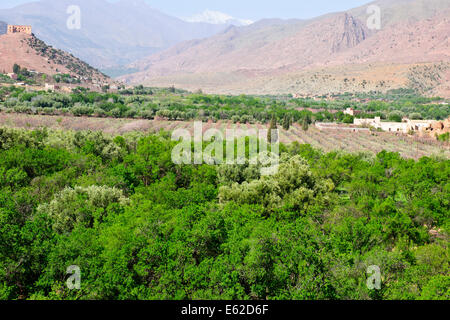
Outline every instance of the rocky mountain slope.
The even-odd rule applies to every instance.
[[[59,50],[47,45],[46,43],[32,35],[18,34],[6,34],[0,35],[0,70],[6,72],[12,72],[14,63],[24,68],[49,75],[53,75],[58,73],[69,74],[85,80],[95,80],[99,82],[108,82],[110,79],[97,70],[81,60],[66,52]]]
[[[269,27],[270,36],[262,35],[260,29],[249,30],[233,27],[218,35],[207,39],[188,42],[178,45],[163,53],[152,56],[148,59],[130,65],[131,67],[144,69],[145,76],[153,75],[160,76],[178,72],[195,73],[203,72],[207,73],[218,72],[244,71],[257,74],[280,71],[284,69],[301,68],[328,58],[332,55],[353,47],[366,39],[371,32],[361,22],[346,14],[329,17],[324,21],[310,23],[302,28],[297,33],[284,32],[283,37],[279,38],[272,33],[272,29],[281,28],[277,25]],[[300,22],[296,24],[304,24]]]
[[[376,0],[365,5],[348,11],[349,13],[362,21],[366,20],[368,16],[367,10],[369,5],[374,5],[380,8],[381,18],[381,29],[385,28],[394,24],[406,22],[417,22],[421,20],[428,19],[439,14],[450,7],[450,4],[448,0]]]
[[[295,20],[285,21],[275,20],[261,21],[247,27],[232,27],[217,35],[206,39],[186,42],[175,46],[165,51],[129,65],[139,72],[120,78],[125,81],[133,83],[145,83],[153,85],[174,85],[194,90],[200,88],[209,91],[228,93],[286,93],[321,94],[356,91],[385,90],[409,86],[412,68],[416,65],[426,65],[433,70],[435,64],[450,61],[450,53],[448,37],[450,32],[449,10],[450,2],[438,0],[394,0],[389,2],[383,0],[372,3],[381,7],[382,21],[381,30],[369,30],[367,26],[367,6],[355,9],[345,13],[331,14],[307,21]],[[439,76],[445,83],[447,74],[443,71]]]
[[[45,42],[55,47],[74,54],[94,66],[102,68],[126,64],[167,48],[182,41],[211,36],[224,29],[228,26],[203,23],[190,23],[174,17],[169,16],[151,8],[144,0],[121,0],[113,2],[102,0],[43,0],[18,6],[12,9],[0,10],[0,20],[13,24],[25,24],[33,26],[33,32]],[[80,7],[81,29],[68,29],[67,20],[72,15],[67,13],[69,7],[74,5]]]

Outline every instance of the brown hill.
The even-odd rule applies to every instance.
[[[289,27],[300,28],[296,33],[286,27],[281,27],[284,32],[275,37],[272,33],[278,32],[280,26],[276,25],[262,30],[258,29],[231,27],[219,35],[203,40],[190,41],[176,46],[169,50],[134,64],[130,67],[146,70],[135,77],[142,77],[168,75],[179,72],[186,73],[245,71],[256,74],[263,74],[303,68],[317,62],[328,59],[333,55],[355,46],[366,39],[370,33],[366,26],[346,13],[330,17],[320,21],[314,21],[306,25],[301,22]]]
[[[58,73],[69,74],[79,77],[84,80],[92,79],[102,82],[109,81],[109,78],[79,59],[68,53],[61,50],[55,49],[47,45],[33,35],[29,35],[17,33],[15,34],[6,34],[0,35],[0,72],[12,72],[14,63],[24,68],[49,75],[53,75]]]
[[[139,72],[120,78],[131,83],[143,83],[151,85],[173,85],[194,90],[200,88],[210,92],[233,93],[293,93],[320,94],[376,90],[381,91],[403,87],[413,87],[427,94],[440,94],[447,96],[448,79],[447,64],[450,60],[449,40],[450,26],[448,1],[432,0],[426,3],[422,0],[397,0],[389,2],[382,0],[374,3],[390,10],[383,10],[383,27],[378,31],[368,30],[363,20],[366,7],[352,10],[347,13],[332,14],[307,21],[298,21],[262,23],[246,27],[233,27],[220,34],[210,38],[182,43],[164,52],[140,61],[130,66]],[[436,76],[418,75],[419,66],[433,70]],[[432,77],[440,81],[429,82]]]
[[[152,8],[145,0],[120,0],[116,1],[102,0],[42,0],[28,2],[10,9],[0,9],[0,20],[13,24],[21,24],[32,25],[34,33],[41,39],[51,45],[71,53],[92,65],[101,68],[113,67],[130,63],[183,41],[211,36],[225,29],[228,25],[216,25],[205,23],[191,23],[165,14]],[[81,29],[67,29],[68,8],[73,5],[78,6],[82,12]]]
[[[431,18],[415,22],[408,21],[394,24],[385,28],[350,51],[347,52],[334,59],[336,63],[348,62],[353,63],[380,62],[394,62],[406,64],[424,62],[450,61],[450,48],[449,44],[450,26],[450,18],[448,18],[449,10],[446,13],[437,15]]]
[[[402,22],[416,22],[421,20],[428,19],[436,15],[449,8],[450,4],[448,0],[377,0],[369,3],[369,4],[347,11],[352,15],[361,20],[365,20],[367,17],[367,9],[368,5],[377,5],[381,10],[381,27],[383,28]]]

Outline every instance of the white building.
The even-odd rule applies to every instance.
[[[53,91],[55,90],[55,86],[53,85],[51,85],[47,83],[45,83],[45,90],[48,91]]]
[[[357,115],[361,113],[361,111],[354,110],[354,109],[350,107],[351,108],[347,108],[343,113],[348,115],[353,116]]]
[[[437,121],[432,120],[412,120],[406,119],[402,122],[382,122],[380,117],[376,117],[373,119],[354,119],[354,124],[361,126],[370,126],[376,129],[380,129],[384,131],[391,132],[397,132],[408,133],[411,131],[423,131],[435,122]]]

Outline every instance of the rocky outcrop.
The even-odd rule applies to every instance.
[[[332,36],[333,41],[332,50],[333,53],[337,53],[347,49],[355,47],[369,37],[370,31],[361,21],[346,13],[336,18],[336,24],[337,28]]]

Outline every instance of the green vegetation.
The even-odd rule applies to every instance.
[[[346,108],[352,107],[363,112],[359,117],[372,117],[379,116],[383,119],[389,119],[393,121],[401,121],[403,116],[411,115],[415,118],[432,119],[447,119],[450,115],[450,108],[443,104],[415,104],[414,100],[401,100],[393,102],[373,101],[366,103],[350,102],[346,100],[338,101],[319,101],[300,99],[293,99],[286,97],[272,97],[207,95],[200,93],[191,93],[174,88],[146,88],[141,85],[132,89],[120,90],[116,93],[107,93],[108,87],[103,88],[104,93],[92,92],[82,88],[75,89],[72,94],[68,94],[41,92],[26,93],[24,88],[3,88],[0,104],[1,110],[33,114],[44,114],[128,118],[179,120],[194,120],[211,121],[228,120],[237,123],[269,123],[273,117],[283,128],[289,128],[293,123],[297,123],[306,128],[314,122],[328,122],[353,123],[353,117],[342,113]],[[57,75],[54,80],[64,82],[76,82],[77,80],[65,75]]]
[[[5,74],[0,74],[0,83],[13,84],[17,82],[21,82],[26,84],[35,86],[39,85],[43,85],[47,78],[47,75],[37,72],[30,70],[17,64],[13,64],[13,73],[17,76],[17,80],[14,80]],[[16,90],[15,88],[11,88],[12,91]],[[24,90],[22,88],[18,90]]]
[[[74,74],[81,78],[88,80],[97,79],[102,79],[106,77],[105,75],[98,70],[92,67],[83,61],[73,56],[73,55],[58,49],[56,49],[37,38],[33,36],[27,39],[26,40],[27,44],[36,51],[37,54],[48,59],[49,63],[52,62],[52,63],[61,65],[65,67]]]
[[[450,140],[450,133],[448,132],[444,134],[442,134],[437,137],[439,141],[445,142],[449,142]]]
[[[278,128],[276,118],[273,116],[270,122],[270,125],[267,134],[267,140],[269,143],[274,142],[278,142],[278,135],[277,130]]]
[[[389,121],[398,122],[402,122],[402,116],[401,112],[396,111],[392,111],[394,112],[389,113],[388,118]]]
[[[440,103],[444,100],[438,97],[432,98],[423,97],[411,89],[397,89],[391,90],[384,94],[378,92],[364,93],[349,93],[338,95],[333,95],[330,97],[337,100],[325,103],[312,100],[303,100],[312,108],[320,108],[341,110],[350,107],[363,112],[357,117],[366,118],[373,118],[378,115],[383,119],[388,119],[391,112],[398,112],[401,118],[406,117],[413,119],[427,119],[442,120],[450,117],[450,109],[448,105]],[[303,103],[302,100],[297,100],[300,105]]]
[[[8,76],[8,75],[0,73],[0,83],[3,83],[12,84],[16,82]]]
[[[282,151],[279,172],[274,176],[260,176],[258,167],[253,165],[175,165],[171,160],[171,151],[175,144],[165,132],[153,136],[135,133],[115,137],[93,132],[31,131],[0,128],[0,299],[445,299],[450,299],[449,252],[448,242],[450,202],[450,160],[424,157],[418,161],[402,159],[397,153],[382,152],[373,157],[365,154],[324,153],[297,143],[279,147]],[[81,268],[81,290],[69,290],[66,285],[66,269],[74,264]],[[366,285],[368,266],[380,266],[382,278],[382,290],[369,290]],[[100,99],[104,95],[90,94],[71,95],[115,106],[114,95],[109,96],[110,102]],[[18,91],[17,100],[32,101]],[[212,97],[195,95],[188,98],[201,100]]]
[[[34,73],[27,70],[27,68],[23,68],[19,65],[14,63],[13,67],[13,71],[17,76],[17,81],[27,83],[25,84],[34,85],[37,83],[38,76],[39,78],[38,73]],[[14,81],[11,82],[14,83]]]
[[[79,78],[74,77],[69,74],[57,74],[53,76],[53,80],[57,83],[61,83],[76,84],[80,84],[81,82]]]

